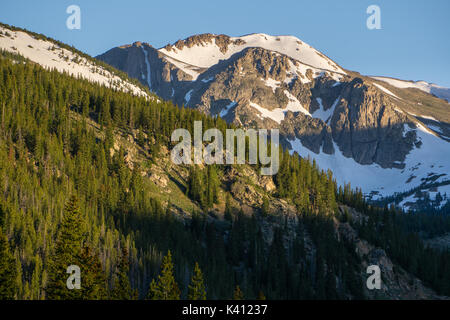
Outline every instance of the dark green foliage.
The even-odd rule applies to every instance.
[[[16,284],[15,282],[16,278],[16,274],[15,261],[13,256],[10,251],[9,244],[8,240],[2,231],[1,224],[0,226],[0,300],[11,300],[15,298],[16,290]]]
[[[315,163],[301,158],[296,154],[289,156],[288,151],[280,152],[280,166],[279,171],[275,178],[277,186],[277,190],[279,197],[292,199],[299,211],[322,212],[334,213],[337,209],[337,205],[335,197],[336,189],[336,183],[330,170],[326,172],[318,170]]]
[[[191,282],[188,288],[188,294],[187,298],[190,300],[206,300],[206,290],[204,282],[203,275],[197,262],[196,261],[194,268],[193,275],[191,279]]]
[[[83,243],[84,238],[85,222],[79,209],[77,198],[73,195],[66,206],[63,219],[58,236],[54,254],[49,262],[49,277],[46,289],[46,298],[53,300],[82,299],[99,299],[106,298],[106,289],[105,291],[106,279],[102,267],[98,258],[87,245]],[[68,276],[66,270],[71,265],[75,265],[80,267],[81,275],[81,289],[68,290],[66,282]]]
[[[218,176],[216,167],[212,165],[208,166],[204,170],[200,170],[196,165],[190,167],[190,176],[189,174],[187,193],[189,197],[200,204],[203,208],[207,209],[218,203],[219,201],[218,195],[220,182]]]
[[[130,300],[134,298],[131,287],[129,277],[129,267],[130,263],[128,257],[128,252],[126,248],[122,248],[122,252],[120,261],[117,267],[113,292],[113,298],[119,300]]]
[[[400,265],[405,269],[424,281],[426,285],[430,286],[436,290],[438,294],[446,295],[450,295],[450,276],[448,272],[450,269],[450,252],[447,250],[434,250],[425,246],[418,234],[419,232],[424,233],[429,231],[430,224],[418,225],[419,221],[425,220],[423,216],[408,216],[386,207],[383,209],[369,206],[364,211],[369,217],[368,221],[364,223],[353,223],[362,236],[364,238],[385,250],[392,260]],[[431,216],[429,222],[437,218]]]
[[[153,300],[180,300],[180,291],[178,285],[175,280],[173,272],[174,267],[173,265],[171,253],[169,250],[167,254],[163,259],[161,267],[161,273],[158,277],[157,280],[153,279],[150,285],[149,294],[149,298]]]
[[[97,256],[88,246],[84,246],[81,253],[79,260],[80,265],[81,269],[81,283],[80,298],[84,300],[94,300],[105,299],[107,298],[106,285],[106,278],[100,261]]]
[[[60,299],[81,299],[80,290],[75,289],[70,291],[67,287],[66,282],[68,276],[66,270],[71,265],[78,265],[81,269],[81,258],[83,246],[82,242],[84,230],[84,222],[78,207],[77,197],[72,196],[66,206],[62,223],[59,231],[54,253],[49,262],[49,278],[46,290],[46,297],[53,300]],[[83,286],[84,288],[84,273],[82,271]]]
[[[235,290],[233,294],[233,300],[243,300],[244,298],[243,292],[241,291],[240,286],[236,286]]]
[[[224,213],[224,219],[230,222],[232,222],[233,218],[232,214],[231,197],[228,193],[226,196],[225,210]]]
[[[259,291],[258,296],[258,298],[256,299],[261,300],[266,300],[266,298],[263,292],[261,291]]]

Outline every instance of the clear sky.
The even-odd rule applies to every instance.
[[[294,35],[324,53],[343,67],[368,75],[385,75],[410,80],[425,80],[450,88],[450,0],[291,0],[256,0],[187,0],[181,1],[159,0],[68,0],[0,0],[0,22],[22,27],[43,34],[72,45],[93,56],[100,54],[113,47],[138,41],[147,42],[158,48],[194,34],[205,33],[225,34],[235,36],[251,33],[264,33],[274,35]],[[66,29],[66,8],[73,3],[81,8],[81,30]],[[381,30],[369,30],[366,26],[366,21],[369,16],[366,12],[367,7],[374,4],[381,8]]]

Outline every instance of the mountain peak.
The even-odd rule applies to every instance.
[[[205,33],[189,37],[183,40],[179,40],[172,45],[168,45],[158,50],[165,55],[188,64],[202,68],[208,68],[222,60],[228,59],[234,54],[239,52],[249,47],[258,47],[285,55],[307,65],[320,69],[345,74],[345,71],[341,68],[333,61],[317,50],[294,36],[273,36],[262,33],[257,33],[236,37],[231,37],[223,34],[217,35],[209,33]]]

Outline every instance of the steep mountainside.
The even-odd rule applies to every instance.
[[[38,34],[33,33],[20,29],[0,24],[0,49],[19,54],[40,65],[49,69],[55,69],[61,72],[65,72],[73,76],[83,78],[109,87],[138,95],[147,96],[148,94],[142,85],[135,83],[124,74],[108,66],[73,48],[59,42]]]
[[[450,148],[450,114],[447,89],[421,82],[416,83],[379,77],[368,77],[344,69],[330,59],[307,44],[292,36],[270,36],[263,34],[256,34],[240,37],[230,37],[223,35],[202,34],[190,37],[158,50],[145,43],[137,43],[112,49],[97,57],[139,79],[155,93],[180,105],[185,105],[245,127],[270,128],[279,128],[282,135],[282,144],[302,156],[316,159],[320,167],[331,169],[340,183],[350,182],[354,187],[360,187],[373,200],[399,193],[410,191],[394,201],[407,209],[416,200],[400,202],[413,191],[423,191],[422,197],[427,194],[433,196],[427,191],[432,186],[443,192],[444,198],[437,206],[445,204],[445,186],[449,181],[450,164],[447,159]]]

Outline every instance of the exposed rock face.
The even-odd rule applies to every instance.
[[[392,261],[383,249],[376,247],[365,240],[360,238],[357,232],[351,227],[349,223],[342,223],[335,220],[335,226],[338,232],[338,237],[346,239],[354,243],[357,255],[361,258],[362,266],[363,271],[367,270],[367,266],[374,265],[379,266],[382,277],[381,288],[373,290],[365,289],[366,295],[371,299],[448,299],[448,297],[438,295],[432,290],[424,285],[421,280],[406,271]],[[339,208],[341,212],[348,211],[355,221],[359,221],[362,219],[367,219],[367,217],[353,209],[346,206],[342,206]],[[363,272],[362,279],[367,279],[368,275]]]
[[[169,44],[164,47],[167,51],[172,51],[174,47],[181,51],[184,47],[190,48],[195,45],[203,45],[207,43],[212,43],[214,39],[216,45],[220,48],[220,51],[224,53],[227,51],[228,47],[231,43],[239,45],[245,43],[245,41],[240,39],[232,40],[229,36],[225,35],[215,35],[207,33],[208,34],[203,34],[191,36],[184,40],[180,40],[176,42],[173,46]]]
[[[164,55],[146,43],[136,42],[132,45],[114,48],[103,54],[97,57],[107,63],[112,65],[125,72],[130,76],[139,79],[143,84],[147,86],[153,91],[163,98],[169,100],[176,98],[174,88],[182,88],[186,83],[190,83],[193,79],[192,75],[188,74],[171,63],[164,59]]]
[[[282,123],[281,128],[281,132],[290,140],[298,137],[304,146],[316,153],[320,152],[322,147],[322,151],[328,154],[334,154],[334,148],[332,142],[331,128],[325,123],[319,119],[312,118],[300,113],[295,114],[291,112],[288,112],[285,119]]]
[[[414,132],[403,138],[403,125],[410,122],[404,113],[397,112],[391,98],[382,94],[376,87],[365,83],[361,78],[354,78],[343,90],[340,95],[341,99],[336,108],[330,123],[334,139],[345,156],[354,158],[359,164],[369,164],[376,163],[386,168],[394,166],[394,162],[402,162],[414,145],[415,137]]]
[[[447,119],[450,119],[447,102],[419,90],[395,88],[386,83],[341,68],[323,54],[293,37],[272,37],[261,34],[234,38],[223,35],[204,34],[190,37],[158,50],[146,44],[139,43],[112,49],[98,58],[126,72],[139,80],[164,99],[168,99],[179,105],[186,105],[240,126],[257,128],[280,129],[281,144],[290,149],[295,150],[294,142],[299,143],[314,155],[336,156],[340,153],[344,157],[353,159],[358,165],[371,165],[387,169],[394,168],[401,172],[403,184],[411,183],[407,189],[418,186],[428,174],[424,168],[422,177],[416,174],[416,164],[433,168],[433,164],[424,164],[414,159],[415,163],[406,163],[407,155],[422,145],[416,131],[420,129],[450,142]],[[430,102],[428,110],[438,110],[434,118],[415,115],[424,113],[424,104]],[[342,176],[341,180],[349,181],[347,176]],[[383,189],[381,180],[379,190]],[[196,61],[197,65],[190,64]]]

